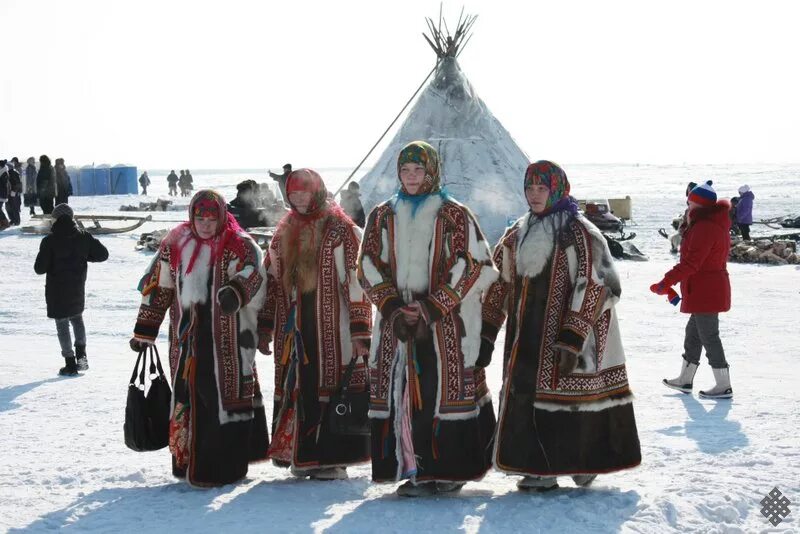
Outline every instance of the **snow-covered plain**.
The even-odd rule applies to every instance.
[[[683,189],[687,180],[713,179],[721,196],[730,197],[745,181],[755,189],[757,218],[800,213],[800,166],[565,166],[577,197],[633,196],[638,247],[652,258],[646,263],[620,262],[624,296],[619,309],[644,461],[638,469],[599,477],[589,489],[578,489],[565,478],[559,490],[541,495],[521,494],[515,490],[516,478],[492,472],[482,481],[468,484],[458,496],[408,501],[394,496],[395,485],[372,485],[368,466],[351,469],[349,481],[325,482],[298,481],[267,462],[253,466],[244,482],[211,490],[195,490],[170,476],[168,452],[135,453],[123,446],[122,429],[127,381],[135,359],[127,344],[139,304],[135,286],[150,256],[133,250],[139,232],[101,237],[111,254],[107,263],[89,266],[86,319],[90,370],[77,379],[55,376],[62,362],[52,320],[46,318],[43,277],[35,276],[32,267],[40,238],[10,230],[0,233],[3,275],[0,279],[0,497],[0,530],[37,532],[58,529],[104,532],[156,531],[241,532],[800,532],[800,439],[798,435],[800,351],[797,334],[800,269],[730,264],[734,309],[722,317],[721,332],[730,364],[735,398],[731,401],[708,401],[672,392],[660,384],[661,378],[674,376],[679,368],[685,316],[647,290],[675,261],[656,231],[681,210]],[[760,500],[776,486],[793,502],[791,514],[775,529],[760,512]],[[115,212],[120,204],[137,203],[141,196],[72,198],[76,212]],[[264,175],[195,172],[196,186],[217,186],[229,196],[239,180]],[[490,387],[498,397],[501,346],[490,369]],[[696,390],[712,384],[711,371],[704,362],[696,377]],[[342,182],[345,171],[322,171],[332,187]],[[164,176],[155,175],[151,192],[166,197]],[[260,354],[261,377],[271,377],[271,359]],[[156,219],[180,220],[182,213],[153,214]],[[170,226],[156,221],[145,226],[143,231]],[[264,382],[265,395],[272,395],[272,383]]]

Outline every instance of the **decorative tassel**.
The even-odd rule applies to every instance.
[[[189,381],[189,378],[191,374],[192,369],[194,365],[194,358],[192,355],[188,355],[185,362],[182,377],[185,381]]]

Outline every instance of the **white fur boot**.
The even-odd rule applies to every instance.
[[[715,386],[708,390],[699,392],[700,398],[719,399],[725,399],[732,398],[732,391],[729,374],[729,368],[711,368],[716,382]]]
[[[685,393],[691,393],[693,385],[693,379],[697,370],[698,366],[697,364],[688,362],[684,358],[683,361],[680,375],[676,378],[672,379],[663,379],[662,383],[668,387]]]

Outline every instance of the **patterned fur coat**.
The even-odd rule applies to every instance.
[[[241,421],[260,399],[256,399],[258,386],[255,363],[257,340],[257,314],[263,302],[265,293],[263,255],[260,249],[250,236],[241,231],[228,241],[217,261],[210,263],[210,248],[195,239],[189,227],[183,225],[172,230],[164,240],[139,285],[143,297],[134,331],[135,338],[143,341],[154,342],[168,309],[170,314],[169,355],[171,374],[174,380],[183,343],[189,342],[193,325],[191,317],[193,305],[212,305],[213,348],[220,401],[220,422]],[[233,288],[241,307],[232,315],[222,315],[216,296],[225,287]],[[192,270],[187,274],[187,268],[196,246],[202,246]],[[210,292],[206,284],[211,276]]]
[[[390,417],[394,390],[392,368],[400,348],[392,327],[395,317],[406,303],[420,299],[424,323],[433,326],[434,345],[438,361],[439,397],[436,401],[435,416],[444,420],[470,419],[478,416],[480,407],[490,399],[483,368],[474,367],[479,354],[481,323],[481,294],[499,275],[492,263],[488,246],[476,220],[466,207],[443,195],[432,194],[415,208],[410,204],[392,199],[376,207],[371,213],[366,226],[359,267],[359,279],[378,310],[372,339],[370,359],[370,377],[371,395],[370,418],[384,419]]]
[[[372,307],[356,277],[357,260],[360,241],[360,230],[350,222],[331,214],[318,222],[316,240],[317,257],[296,258],[297,268],[316,277],[316,282],[311,282],[310,287],[316,289],[316,323],[318,342],[317,352],[320,356],[318,392],[320,401],[327,401],[338,386],[345,369],[352,358],[352,342],[356,340],[370,341]],[[283,396],[285,369],[288,361],[284,356],[286,337],[285,333],[292,309],[293,290],[283,282],[287,279],[284,242],[288,237],[279,231],[272,239],[265,263],[267,278],[267,297],[259,318],[259,333],[274,338],[275,372],[275,401],[279,402]],[[366,370],[363,362],[357,362],[350,384],[352,388],[366,387]],[[308,276],[301,276],[301,283],[309,286]]]
[[[522,239],[529,225],[530,214],[524,216],[508,229],[495,249],[494,260],[502,275],[490,289],[485,299],[483,311],[485,337],[493,343],[508,314],[522,315],[527,282],[544,270],[548,262],[552,262],[536,384],[536,408],[550,410],[600,410],[613,405],[631,402],[632,396],[628,384],[624,353],[615,308],[621,294],[620,280],[605,239],[596,227],[583,217],[561,212],[548,217],[544,224],[533,225],[527,236]],[[517,331],[507,330],[503,369],[508,370],[508,361],[514,358],[523,332],[519,331],[522,321],[516,321]],[[556,349],[578,354],[578,367],[567,376],[559,376]]]

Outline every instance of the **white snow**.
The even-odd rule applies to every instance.
[[[132,250],[139,233],[100,237],[111,253],[109,261],[89,267],[86,319],[90,368],[81,378],[64,379],[56,376],[61,360],[53,322],[45,317],[44,278],[34,275],[32,267],[40,238],[9,230],[0,233],[3,273],[0,285],[0,490],[0,530],[40,532],[63,528],[84,532],[188,531],[193,532],[719,532],[800,532],[800,463],[797,324],[800,270],[792,266],[774,267],[732,264],[733,310],[721,317],[721,334],[731,366],[734,401],[707,401],[669,391],[659,381],[678,374],[685,316],[646,289],[674,263],[666,242],[654,232],[681,211],[683,189],[687,181],[712,178],[721,196],[729,197],[745,182],[754,187],[756,218],[800,212],[797,184],[800,166],[565,166],[576,195],[583,197],[633,196],[638,246],[651,257],[650,263],[619,262],[624,289],[619,310],[643,455],[642,465],[634,470],[602,476],[589,489],[578,489],[567,479],[560,479],[562,489],[543,495],[520,494],[515,489],[516,478],[492,472],[483,481],[468,484],[460,495],[424,500],[402,500],[393,494],[396,485],[372,485],[368,466],[351,469],[349,481],[327,482],[295,481],[286,471],[264,463],[253,466],[245,482],[216,489],[198,491],[171,477],[167,450],[138,454],[124,447],[122,432],[127,381],[136,356],[127,347],[140,299],[134,287],[151,256]],[[776,486],[793,502],[791,514],[775,529],[761,514],[759,501]],[[76,212],[115,212],[119,205],[138,202],[140,196],[72,198]],[[248,173],[195,174],[196,187],[216,185],[229,196],[240,179],[268,180]],[[488,375],[496,399],[499,391],[502,346],[498,346]],[[266,397],[272,394],[271,357],[258,356]],[[696,375],[696,390],[709,386],[713,378],[705,361]],[[346,171],[322,171],[332,187],[343,181]],[[163,176],[153,177],[152,193],[167,194]],[[158,219],[180,220],[182,213],[153,214]],[[149,223],[142,231],[165,227],[165,223]]]

